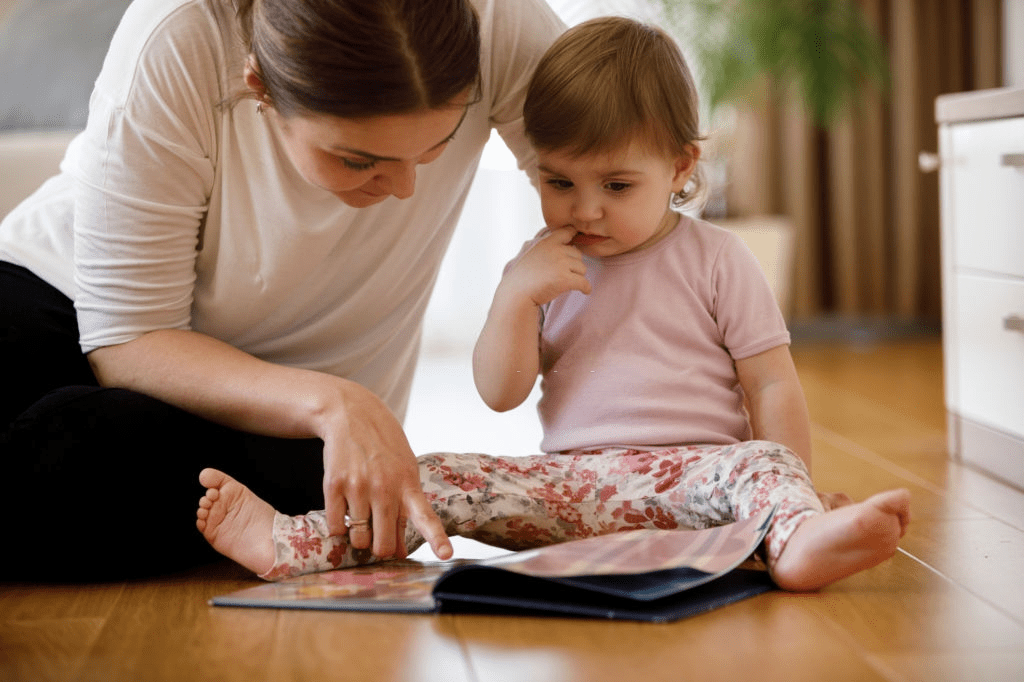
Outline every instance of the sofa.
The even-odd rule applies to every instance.
[[[0,217],[6,214],[45,180],[56,173],[67,144],[85,125],[90,94],[115,28],[129,2],[125,0],[0,0],[0,112]]]

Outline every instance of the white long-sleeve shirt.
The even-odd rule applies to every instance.
[[[307,183],[288,159],[274,126],[257,114],[255,101],[232,99],[244,89],[242,70],[246,53],[229,0],[137,0],[126,10],[92,94],[87,129],[71,144],[60,171],[0,223],[0,258],[28,268],[76,301],[83,351],[126,342],[161,328],[198,330],[269,362],[322,371],[355,380],[377,393],[400,418],[404,414],[417,354],[422,320],[436,276],[491,129],[496,128],[526,171],[533,173],[535,160],[522,131],[521,106],[535,62],[564,27],[543,0],[474,0],[481,26],[482,97],[469,110],[454,139],[436,161],[418,167],[415,196],[405,201],[391,197],[372,207],[354,210],[325,190]]]

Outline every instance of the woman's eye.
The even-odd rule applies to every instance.
[[[377,162],[372,160],[366,161],[358,161],[344,157],[340,157],[346,168],[358,171],[367,170],[373,167]]]

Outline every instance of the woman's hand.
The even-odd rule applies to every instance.
[[[436,556],[442,560],[450,558],[453,551],[442,524],[423,494],[415,456],[398,421],[376,395],[358,384],[347,382],[338,408],[327,417],[321,438],[324,442],[324,478],[323,485],[327,523],[331,534],[348,534],[350,544],[357,549],[371,548],[375,556],[383,558],[395,556],[402,558],[407,554],[404,539],[406,520],[411,521],[430,546]]]

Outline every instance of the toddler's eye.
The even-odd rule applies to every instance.
[[[630,183],[622,182],[610,182],[605,185],[607,189],[611,191],[616,193],[626,191],[631,187]]]
[[[571,188],[573,186],[571,182],[567,180],[558,178],[553,178],[546,181],[546,183],[556,189],[563,190]]]
[[[373,160],[363,161],[358,161],[344,157],[340,157],[346,168],[358,171],[367,170],[373,167],[377,162]]]

